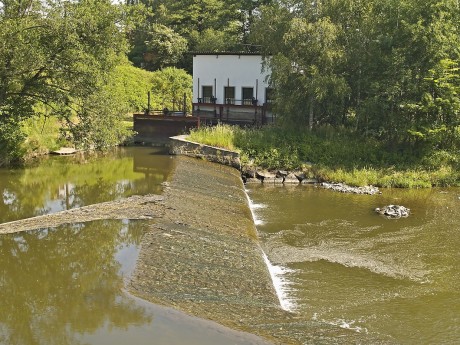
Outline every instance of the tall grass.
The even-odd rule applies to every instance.
[[[342,182],[354,186],[373,185],[383,187],[406,188],[425,188],[433,186],[460,186],[459,159],[457,154],[443,151],[417,150],[409,146],[394,147],[390,149],[382,143],[372,139],[360,137],[347,129],[325,127],[313,132],[302,130],[269,126],[258,129],[243,129],[226,125],[220,125],[216,127],[208,127],[194,130],[190,136],[191,140],[206,144],[241,151],[242,164],[268,169],[301,170],[322,181]]]
[[[240,128],[223,124],[219,124],[213,127],[208,126],[197,129],[192,129],[189,136],[189,140],[201,143],[208,145],[222,148],[235,151],[237,148],[235,145],[235,136],[239,134]]]

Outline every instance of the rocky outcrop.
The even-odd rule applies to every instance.
[[[313,184],[319,182],[315,179],[309,178],[306,173],[302,172],[291,172],[284,170],[267,171],[267,170],[245,167],[243,167],[241,173],[242,179],[244,183],[250,183],[283,184]]]
[[[397,205],[389,205],[382,208],[376,208],[375,211],[376,212],[388,218],[392,219],[396,219],[408,217],[410,213],[410,209],[403,206]]]

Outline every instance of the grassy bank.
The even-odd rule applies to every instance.
[[[240,151],[243,164],[250,168],[294,170],[302,170],[309,176],[324,181],[342,182],[354,186],[373,185],[381,187],[424,188],[435,186],[460,186],[459,155],[453,152],[433,150],[426,146],[402,145],[389,146],[376,140],[360,137],[347,130],[327,128],[323,128],[311,133],[305,130],[296,130],[270,126],[259,129],[243,129],[236,127],[221,125],[213,128],[207,127],[192,131],[190,140],[225,148]]]

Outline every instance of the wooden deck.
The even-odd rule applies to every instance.
[[[207,123],[214,124],[218,122],[232,124],[250,126],[258,126],[274,122],[270,107],[267,104],[261,105],[250,105],[244,104],[240,105],[234,104],[199,103],[198,103],[193,103],[193,108],[192,115],[200,118],[200,123]]]
[[[136,133],[134,140],[137,143],[145,143],[157,145],[165,145],[169,143],[169,139],[170,137],[186,133],[192,128],[199,127],[200,121],[199,117],[189,116],[179,116],[179,112],[178,115],[159,115],[133,114],[133,129]]]

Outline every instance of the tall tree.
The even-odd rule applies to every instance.
[[[125,40],[117,24],[120,19],[120,11],[108,0],[83,0],[76,2],[46,1],[32,0],[28,1],[9,0],[0,2],[0,155],[4,160],[17,159],[20,155],[18,148],[21,141],[20,124],[23,119],[35,116],[38,105],[48,108],[67,123],[70,135],[78,134],[86,119],[103,117],[111,113],[109,109],[115,106],[105,99],[105,106],[96,95],[102,94],[107,78],[119,61],[126,48]],[[102,143],[98,138],[97,143],[90,136],[102,128],[92,126],[86,134],[84,142],[89,145],[112,144],[112,139]],[[112,117],[104,117],[105,125],[116,125],[116,119]],[[98,110],[93,110],[89,101],[99,100]],[[77,135],[74,139],[83,139]]]
[[[156,0],[139,0],[140,4],[144,7],[144,12],[149,13],[143,20],[139,22],[137,28],[132,31],[131,38],[132,49],[129,58],[138,66],[142,65],[150,67],[144,60],[144,56],[148,59],[152,50],[145,42],[154,40],[161,45],[163,41],[169,41],[169,39],[160,33],[151,30],[161,24],[165,31],[167,27],[171,34],[178,35],[187,41],[187,50],[192,51],[198,50],[215,51],[234,51],[242,49],[242,44],[249,43],[248,37],[252,27],[253,19],[261,5],[273,2],[270,0],[232,0],[228,1],[220,0],[176,0],[172,1]],[[184,51],[164,56],[167,61],[172,56],[181,58],[180,62],[174,63],[176,67],[187,67],[190,72],[191,64],[190,57]],[[131,1],[129,7],[133,6]]]
[[[263,7],[256,17],[256,24],[252,31],[254,40],[264,45],[264,54],[274,56],[268,62],[273,71],[271,80],[277,95],[276,106],[280,116],[295,122],[311,123],[336,125],[341,124],[351,126],[360,133],[384,139],[389,143],[412,142],[415,136],[419,139],[450,125],[452,136],[458,129],[456,92],[458,87],[457,68],[460,62],[460,31],[459,5],[457,0],[430,0],[422,2],[414,0],[356,0],[316,1],[281,0],[271,5]]]

